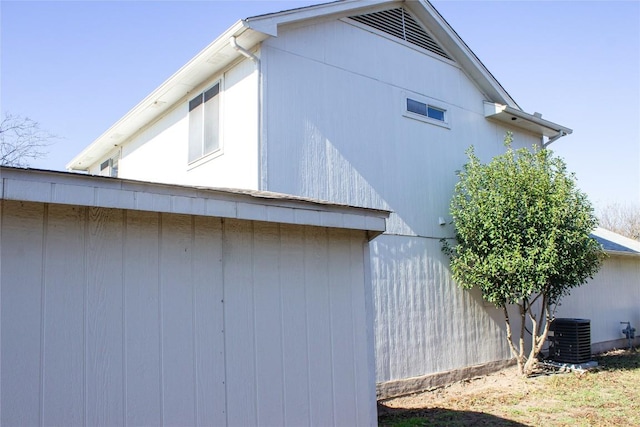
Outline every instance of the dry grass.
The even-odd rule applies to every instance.
[[[388,400],[381,402],[379,422],[381,426],[507,426],[621,426],[640,425],[640,353],[620,350],[595,357],[599,364],[599,369],[582,373],[553,373],[525,379],[518,377],[514,369],[509,369],[484,377],[458,383],[436,390]]]

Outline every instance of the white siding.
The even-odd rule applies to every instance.
[[[258,185],[258,73],[255,64],[249,60],[244,60],[219,75],[214,76],[195,90],[191,96],[154,123],[143,129],[130,140],[122,144],[121,158],[119,164],[119,178],[178,184],[257,189]],[[188,165],[188,140],[189,124],[188,101],[198,93],[209,88],[222,77],[220,136],[222,151],[208,157],[209,161],[197,162],[198,166]],[[90,168],[90,173],[98,175],[99,161]]]
[[[640,331],[640,257],[634,256],[622,256],[612,255],[604,261],[601,269],[594,278],[582,286],[571,291],[570,295],[564,298],[557,310],[556,317],[567,318],[579,318],[590,319],[591,335],[592,344],[605,344],[603,348],[608,346],[604,343],[625,339],[621,330],[627,327],[619,322],[631,322],[631,326]],[[626,341],[619,343],[611,343],[611,346],[626,345]]]
[[[440,217],[449,222],[449,203],[457,177],[455,173],[466,161],[465,150],[472,144],[483,161],[504,150],[503,139],[507,129],[486,119],[483,112],[484,96],[459,67],[341,21],[330,21],[302,28],[280,31],[278,37],[266,40],[262,47],[265,101],[264,146],[267,169],[263,177],[267,190],[303,195],[355,205],[388,209],[393,212],[387,224],[387,236],[379,236],[371,245],[372,276],[376,317],[376,380],[380,382],[424,375],[509,358],[510,354],[505,342],[502,312],[484,305],[478,295],[459,289],[451,279],[446,258],[441,252],[439,238],[453,236],[451,225],[439,226]],[[447,110],[450,128],[437,126],[403,116],[404,93],[426,97]],[[516,148],[539,143],[539,137],[514,131]]]
[[[439,240],[400,236],[381,235],[371,244],[372,274],[377,280],[374,288],[376,345],[376,371],[379,379],[402,379],[510,358],[510,352],[506,339],[503,311],[483,303],[479,292],[462,290],[452,281],[448,268],[448,258],[441,252]]]
[[[452,189],[457,179],[455,173],[466,160],[465,149],[474,144],[480,158],[487,159],[504,150],[503,140],[506,129],[484,118],[482,95],[459,68],[394,42],[339,21],[333,21],[286,32],[263,43],[263,69],[265,76],[265,137],[268,190],[304,195],[361,206],[393,209],[387,232],[423,236],[443,236],[452,234],[450,229],[438,225],[439,216],[446,218]],[[416,93],[434,100],[447,109],[451,125],[450,129],[426,123],[403,116],[403,93]],[[517,133],[515,146],[529,146],[540,141],[535,136]]]
[[[172,214],[58,205],[4,200],[0,204],[1,260],[0,285],[1,309],[0,398],[1,424],[15,425],[375,425],[375,391],[370,381],[368,328],[366,324],[365,241],[364,232]]]

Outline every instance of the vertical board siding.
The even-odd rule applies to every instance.
[[[284,229],[280,236],[281,248],[281,267],[280,277],[288,280],[282,280],[280,288],[281,292],[282,322],[281,328],[282,340],[283,373],[284,425],[310,425],[310,413],[309,400],[310,390],[314,385],[310,384],[308,367],[306,362],[309,358],[306,311],[305,273],[304,252],[304,240],[299,237],[304,235],[304,226],[291,226]]]
[[[87,406],[87,365],[86,360],[88,347],[86,331],[87,314],[94,308],[87,307],[86,256],[86,236],[87,230],[86,209],[77,207],[60,205],[49,205],[47,218],[47,235],[44,247],[44,347],[42,364],[43,386],[42,419],[43,423],[71,426],[86,424]]]
[[[125,378],[125,425],[162,425],[162,407],[160,353],[161,331],[159,320],[159,304],[160,226],[160,215],[156,213],[128,211],[126,215],[126,228],[123,263],[124,291],[124,320],[126,327],[124,332],[125,352],[125,366],[123,374]]]
[[[90,425],[120,425],[123,421],[124,399],[123,376],[114,374],[122,371],[124,362],[122,260],[124,211],[93,208],[87,208],[88,214],[86,236],[86,316],[85,332],[86,348],[85,360],[86,366],[86,423]]]
[[[194,239],[193,269],[194,291],[195,335],[194,340],[195,350],[195,376],[197,384],[196,395],[196,425],[222,425],[225,419],[225,374],[223,300],[222,241],[222,223],[218,218],[194,217],[195,234]]]
[[[225,220],[224,227],[223,253],[224,291],[225,358],[226,364],[227,419],[230,424],[241,425],[257,425],[255,353],[255,326],[253,260],[253,247],[252,224],[240,221]]]
[[[308,228],[305,231],[304,257],[305,273],[304,281],[306,302],[307,342],[308,347],[310,419],[311,425],[331,425],[334,412],[332,395],[333,387],[333,366],[331,342],[331,325],[329,316],[331,300],[328,281],[326,273],[330,267],[328,261],[326,229]]]
[[[278,224],[258,222],[254,224],[253,258],[254,298],[255,319],[256,381],[257,425],[284,425],[283,373],[284,369],[282,357],[283,339],[282,335],[281,276],[280,232]]]
[[[366,241],[362,232],[159,213],[1,201],[0,222],[2,236],[0,284],[1,324],[1,423],[5,425],[374,425],[373,386],[369,380],[371,373],[365,302],[369,291],[365,281],[363,245]]]
[[[164,422],[168,425],[195,425],[194,404],[195,400],[194,355],[193,347],[194,327],[193,295],[191,259],[193,248],[192,217],[184,215],[170,215],[162,214],[160,281],[160,321],[162,332],[161,352],[162,356],[161,363],[163,410]]]
[[[41,204],[27,203],[0,203],[1,212],[0,225],[0,234],[3,242],[12,242],[0,245],[1,279],[0,335],[1,339],[0,367],[1,379],[0,422],[4,425],[40,425],[41,413],[41,368],[43,335],[42,326],[43,280],[42,249],[45,231],[43,220],[45,206]]]

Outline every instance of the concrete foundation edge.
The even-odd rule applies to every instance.
[[[454,383],[458,381],[485,375],[495,372],[515,364],[515,359],[509,359],[490,362],[486,363],[428,375],[384,382],[376,384],[377,399],[380,400],[409,394],[424,391],[432,388]]]
[[[625,337],[620,339],[603,342],[595,343],[591,343],[591,353],[595,355],[609,351],[615,349],[629,349],[629,341]],[[639,336],[631,340],[632,346],[636,347],[640,345],[640,336]]]

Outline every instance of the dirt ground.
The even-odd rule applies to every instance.
[[[537,388],[535,384],[525,381],[517,375],[517,367],[513,366],[497,372],[485,376],[461,381],[456,383],[420,393],[389,399],[379,402],[389,409],[395,408],[416,409],[421,408],[439,406],[444,403],[450,403],[454,400],[462,400],[466,396],[475,396],[483,394],[491,394],[491,392],[497,390],[501,392],[507,389],[515,392],[520,391],[524,393],[528,392],[533,388]]]
[[[529,378],[519,377],[515,366],[485,376],[462,381],[423,392],[384,400],[378,402],[379,425],[408,427],[421,426],[594,426],[617,426],[640,425],[640,413],[634,405],[640,400],[640,389],[637,382],[640,378],[640,357],[638,352],[616,351],[598,358],[599,367],[591,371],[565,372],[542,368],[538,374]]]

